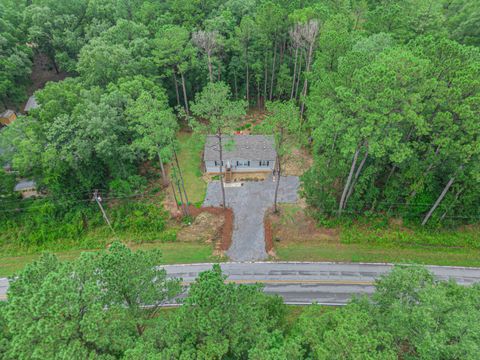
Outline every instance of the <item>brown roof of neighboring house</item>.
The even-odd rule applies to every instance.
[[[243,160],[276,160],[276,154],[273,136],[257,135],[222,135],[223,155],[223,159],[228,160],[234,160],[238,159]],[[217,137],[213,135],[208,135],[206,139],[204,151],[204,161],[210,161],[219,160],[219,142]]]
[[[0,115],[1,118],[9,118],[13,115],[15,115],[15,112],[12,110],[8,110],[10,109],[6,110],[2,113]]]

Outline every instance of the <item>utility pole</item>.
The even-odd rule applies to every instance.
[[[102,205],[102,199],[98,194],[98,190],[95,190],[93,195],[94,197],[94,199],[97,203],[102,213],[103,217],[105,221],[108,225],[115,236],[116,236],[116,234],[113,228],[105,211]]]

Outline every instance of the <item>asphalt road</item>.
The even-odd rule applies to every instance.
[[[227,281],[243,284],[263,283],[265,293],[277,294],[281,296],[287,304],[309,304],[315,302],[326,305],[344,305],[355,295],[371,294],[374,290],[374,281],[381,275],[387,272],[393,267],[389,264],[343,263],[305,263],[283,262],[259,262],[255,263],[221,263],[222,270],[228,276]],[[480,268],[429,266],[428,268],[440,279],[446,280],[453,279],[462,285],[470,285],[476,282],[480,282]],[[182,278],[185,285],[192,283],[200,272],[211,269],[212,264],[164,265],[169,277]],[[0,279],[0,299],[5,299],[8,285],[6,279]]]
[[[268,255],[265,248],[264,222],[264,218],[266,210],[273,206],[274,195],[276,184],[271,177],[264,181],[245,181],[242,186],[225,188],[227,206],[233,209],[234,217],[234,225],[232,237],[232,244],[227,253],[228,257],[233,261],[255,261],[268,259]],[[278,195],[278,203],[295,203],[298,198],[297,193],[300,181],[298,177],[294,176],[281,177]],[[203,206],[218,206],[222,203],[221,186],[219,181],[213,181],[208,184],[206,196]]]
[[[264,292],[280,295],[287,304],[309,304],[315,302],[326,305],[344,305],[355,295],[372,294],[374,290],[374,281],[381,275],[391,270],[392,265],[388,264],[346,263],[305,263],[283,262],[259,262],[255,263],[227,263],[221,264],[222,269],[228,277],[227,281],[246,284],[258,282],[264,284]],[[447,280],[451,278],[463,285],[469,285],[480,281],[480,268],[429,266],[428,268],[440,279]],[[210,269],[213,264],[193,264],[191,265],[170,265],[165,267],[170,277],[181,277],[186,284],[194,281],[199,272]]]

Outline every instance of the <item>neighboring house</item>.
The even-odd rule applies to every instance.
[[[276,154],[273,136],[255,135],[222,135],[223,161],[223,171],[226,175],[226,182],[238,175],[267,174],[272,173],[275,168]],[[209,135],[206,139],[203,159],[206,173],[211,175],[220,174],[220,163],[219,140],[217,136]]]
[[[16,184],[16,185],[14,189],[15,192],[20,192],[22,196],[24,199],[39,195],[36,188],[36,184],[35,181],[29,180],[23,180]]]
[[[12,110],[5,110],[4,112],[0,114],[0,124],[4,125],[8,125],[15,121],[17,117],[16,113]]]
[[[38,104],[34,95],[30,96],[25,106],[24,111],[26,113],[30,112],[29,111],[38,107]]]

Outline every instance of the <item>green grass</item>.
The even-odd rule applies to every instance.
[[[392,222],[363,218],[356,221],[346,222],[330,222],[323,226],[316,229],[314,220],[305,214],[304,210],[296,205],[282,205],[280,218],[278,218],[275,227],[276,235],[280,241],[275,242],[275,249],[278,260],[287,261],[321,261],[413,263],[439,265],[466,266],[480,267],[480,259],[479,226],[467,227],[459,229],[425,229],[413,226],[409,227]]]
[[[145,250],[160,249],[163,255],[161,264],[191,263],[204,262],[218,262],[224,260],[219,257],[212,256],[212,249],[211,245],[196,243],[189,243],[176,242],[172,243],[153,243],[135,244],[130,247],[135,250],[140,249]],[[42,255],[37,253],[19,256],[0,256],[0,277],[10,276],[15,272],[22,269],[25,265],[39,258]],[[97,251],[98,249],[78,249],[73,250],[54,252],[61,260],[66,261],[71,260],[79,256],[82,252],[89,251]]]
[[[193,135],[190,133],[179,133],[178,140],[180,144],[180,148],[178,154],[178,158],[182,172],[189,201],[194,204],[202,203],[205,197],[207,184],[202,178],[201,164],[202,162],[201,156],[204,144],[204,137],[197,135]]]
[[[324,242],[319,241],[313,242],[282,245],[276,247],[277,260],[282,261],[322,261],[345,262],[379,262],[402,263],[412,263],[438,265],[463,266],[467,266],[480,267],[480,251],[469,249],[432,248],[419,247],[397,248],[377,246],[373,245],[343,244]]]

